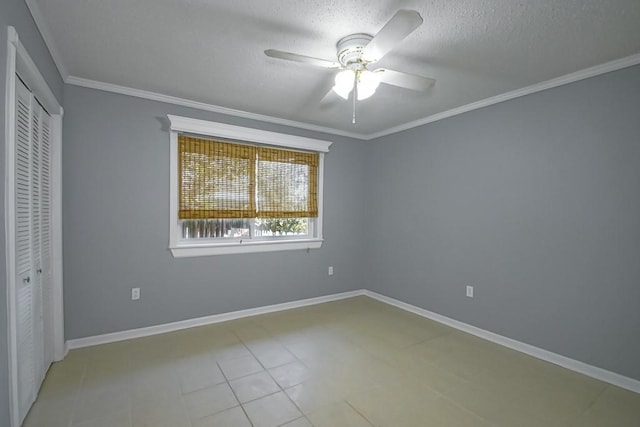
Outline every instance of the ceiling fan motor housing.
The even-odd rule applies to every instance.
[[[344,67],[356,70],[364,67],[365,63],[362,59],[362,53],[364,49],[369,43],[372,40],[373,36],[362,33],[349,35],[339,40],[337,44],[337,52],[338,60]]]

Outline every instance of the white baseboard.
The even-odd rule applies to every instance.
[[[180,321],[146,327],[88,337],[73,339],[67,341],[66,346],[67,350],[115,342],[144,337],[200,326],[208,325],[241,318],[280,311],[328,302],[364,295],[366,290],[352,291],[272,305],[213,315]]]
[[[362,289],[353,291],[306,299],[261,307],[208,316],[141,328],[70,340],[65,343],[67,350],[150,336],[200,326],[208,325],[241,318],[280,311],[344,299],[364,295],[379,301],[443,324],[492,342],[588,376],[640,394],[640,381],[600,368],[503,336],[482,329],[392,298],[372,291]]]
[[[366,289],[364,295],[396,307],[454,328],[492,342],[548,362],[631,391],[640,393],[640,381],[560,355],[516,340],[493,333],[430,311],[412,305]]]

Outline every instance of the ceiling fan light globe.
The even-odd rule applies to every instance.
[[[351,89],[345,90],[342,88],[336,85],[337,86],[333,86],[332,90],[343,99],[348,99]]]
[[[368,88],[360,88],[360,84],[357,93],[357,98],[359,101],[364,100],[372,96],[375,92],[375,90],[372,90]]]
[[[354,72],[351,70],[344,70],[337,74],[335,78],[335,84],[333,88],[333,91],[343,98],[348,99],[349,95],[353,88],[354,82]]]
[[[376,90],[380,83],[380,76],[376,73],[367,70],[363,70],[359,75],[357,91],[358,96],[358,100],[363,100],[368,98],[374,94]]]

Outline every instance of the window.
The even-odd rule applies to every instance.
[[[318,214],[317,199],[318,153],[287,150],[233,143],[178,134],[179,221],[182,232],[181,239],[197,240],[277,238],[311,237]]]
[[[171,123],[171,177],[170,248],[176,257],[282,250],[318,248],[322,243],[322,192],[323,158],[328,149],[330,142],[174,116],[169,116]]]

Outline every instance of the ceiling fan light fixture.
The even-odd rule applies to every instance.
[[[353,88],[354,84],[354,71],[350,70],[344,70],[335,75],[335,84],[333,87],[333,91],[341,97],[348,100],[349,95]]]
[[[353,91],[352,101],[353,109],[352,123],[356,124],[356,107],[357,101],[365,100],[373,95],[381,83],[418,91],[425,91],[435,83],[434,79],[387,69],[379,68],[372,72],[366,68],[380,59],[411,34],[424,22],[418,11],[399,9],[374,36],[364,33],[354,33],[341,38],[336,45],[337,53],[337,62],[273,49],[268,49],[263,52],[269,57],[292,61],[340,71],[334,76],[335,84],[322,100],[323,101],[333,92],[348,101],[350,96]]]
[[[372,72],[368,70],[364,70],[359,73],[358,79],[357,94],[358,100],[363,100],[368,98],[374,94],[376,90],[380,83],[380,78],[379,74]]]

